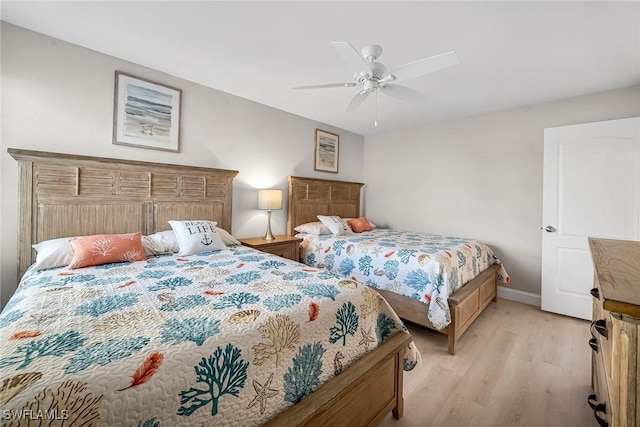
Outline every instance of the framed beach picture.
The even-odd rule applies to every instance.
[[[180,144],[181,90],[124,73],[116,70],[115,79],[114,122],[113,139],[114,144],[134,146],[152,149],[179,152]]]
[[[339,143],[339,135],[328,132],[319,129],[315,129],[315,170],[338,173]]]

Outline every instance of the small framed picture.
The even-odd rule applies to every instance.
[[[151,149],[179,152],[180,146],[181,90],[124,73],[116,71],[115,80],[113,144],[141,147]]]
[[[339,145],[339,135],[328,132],[319,129],[315,129],[315,170],[329,172],[338,173]]]

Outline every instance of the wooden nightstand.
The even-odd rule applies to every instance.
[[[258,250],[296,261],[299,261],[299,247],[302,240],[291,236],[283,235],[277,235],[274,240],[265,240],[261,237],[239,239],[242,244]]]

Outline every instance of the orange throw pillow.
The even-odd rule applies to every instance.
[[[364,216],[359,218],[348,220],[348,224],[354,232],[359,233],[366,231],[371,231],[372,229],[366,217],[365,218]]]
[[[143,247],[141,241],[141,232],[126,234],[105,234],[70,238],[69,243],[73,252],[73,256],[68,268],[71,269],[100,265],[110,263],[123,262],[142,261],[146,260]]]

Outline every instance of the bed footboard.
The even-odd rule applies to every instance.
[[[497,301],[497,274],[501,266],[494,264],[449,297],[448,301],[451,314],[451,323],[442,331],[438,331],[448,335],[448,352],[454,356],[456,350],[456,345],[459,338],[488,305],[492,301]],[[377,290],[382,295],[401,318],[437,331],[428,318],[424,303],[396,293],[382,290]]]
[[[403,416],[403,351],[412,339],[408,333],[402,331],[387,339],[382,345],[355,362],[334,379],[320,387],[295,405],[266,424],[270,427],[277,426],[325,426],[329,425],[376,426],[391,411],[396,419]]]
[[[490,303],[497,300],[497,273],[500,265],[494,264],[484,271],[477,277],[448,298],[452,321],[449,326],[448,339],[448,352],[453,355],[456,350],[456,344],[458,339]]]

